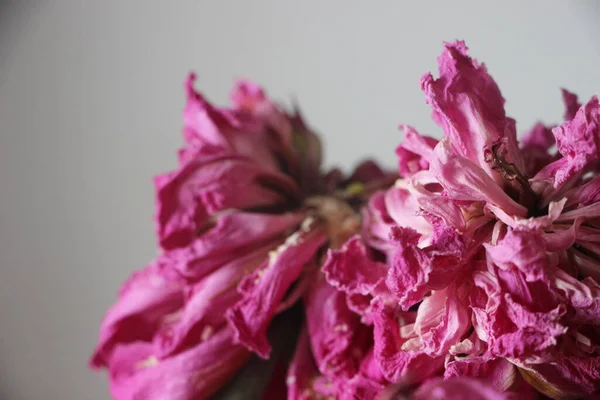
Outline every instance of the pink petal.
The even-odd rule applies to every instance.
[[[505,359],[501,358],[490,359],[480,356],[476,356],[450,362],[446,367],[444,378],[459,377],[466,377],[473,378],[486,383],[496,390],[503,392],[509,390],[519,378],[518,372],[515,366]]]
[[[542,235],[535,232],[509,229],[504,238],[495,246],[488,244],[484,245],[488,255],[497,267],[509,271],[515,268],[522,272],[528,281],[533,281],[545,279],[548,266],[546,251],[546,243]]]
[[[109,366],[111,373],[111,393],[114,398],[120,400],[146,399],[150,400],[167,399],[203,399],[208,398],[231,378],[248,357],[248,351],[241,346],[232,344],[232,333],[229,328],[225,327],[209,338],[186,351],[159,361],[152,353],[150,344],[137,342],[117,347]]]
[[[198,234],[188,246],[171,250],[167,254],[173,261],[173,266],[183,276],[189,279],[197,280],[216,269],[229,263],[236,262],[249,272],[266,258],[267,253],[281,243],[288,232],[296,228],[305,216],[301,213],[268,214],[228,211],[214,216],[214,225],[204,232]]]
[[[381,393],[388,383],[383,375],[371,349],[361,362],[359,372],[349,381],[346,396],[347,400],[370,400],[376,398]]]
[[[578,96],[575,94],[565,89],[561,89],[562,96],[565,107],[565,111],[564,118],[566,122],[573,119],[581,106],[581,105],[578,101]]]
[[[184,302],[184,287],[182,281],[164,272],[163,264],[165,260],[160,258],[141,271],[135,272],[122,287],[117,303],[109,309],[101,326],[98,344],[90,363],[94,367],[101,367],[109,364],[116,346],[139,341],[151,341],[154,335],[160,328],[167,317],[181,308]]]
[[[413,399],[416,400],[460,400],[465,399],[465,394],[468,393],[468,398],[474,400],[507,400],[510,398],[508,394],[502,393],[495,390],[493,388],[478,380],[466,378],[456,378],[444,380],[438,378],[429,381],[422,385],[415,393]]]
[[[286,381],[288,391],[287,396],[288,400],[311,400],[335,394],[334,390],[330,389],[325,392],[319,391],[325,385],[319,385],[319,380],[323,380],[314,362],[311,352],[308,332],[305,328],[300,334],[296,347],[295,353],[290,364]]]
[[[301,229],[290,237],[276,250],[271,254],[268,261],[262,266],[242,281],[238,288],[242,294],[242,298],[228,313],[228,319],[236,334],[235,341],[243,344],[263,358],[268,358],[270,351],[270,346],[267,341],[266,332],[269,324],[287,291],[301,273],[304,266],[311,261],[325,240],[324,231],[318,227],[314,228],[312,220],[306,220]]]
[[[534,176],[545,166],[556,159],[555,155],[550,154],[551,149],[556,142],[552,133],[552,129],[541,123],[537,123],[531,130],[523,135],[521,150],[522,154],[527,155],[524,157],[525,171],[528,176]]]
[[[414,344],[405,343],[404,348],[412,349],[423,352],[433,357],[444,356],[453,345],[459,342],[462,336],[471,328],[470,313],[465,301],[463,291],[458,289],[454,284],[440,291],[433,291],[431,295],[425,298],[419,306],[413,329],[418,337]]]
[[[431,235],[433,229],[430,222],[421,215],[421,209],[415,197],[404,187],[405,182],[400,180],[392,187],[388,189],[385,195],[385,204],[389,215],[394,220],[395,224],[401,227],[409,227],[415,230],[427,238]]]
[[[475,328],[480,338],[488,343],[490,355],[522,359],[536,359],[548,357],[560,338],[567,330],[563,323],[566,307],[548,287],[547,281],[528,282],[519,270],[506,271],[489,264],[489,271],[477,271],[473,277],[476,288],[471,293],[471,307],[473,311]]]
[[[469,160],[456,154],[450,146],[448,139],[444,139],[436,146],[434,158],[431,165],[431,169],[441,185],[446,189],[448,195],[451,199],[467,201],[484,201],[489,204],[496,206],[508,214],[523,217],[527,216],[527,210],[521,205],[517,203],[506,194],[485,171]]]
[[[558,360],[553,360],[553,362],[529,366],[521,369],[521,373],[528,382],[540,392],[553,398],[579,398],[596,394],[600,391],[600,357],[586,357],[566,356],[558,354]]]
[[[589,164],[599,158],[600,134],[600,105],[597,97],[594,96],[589,102],[580,108],[572,119],[553,129],[553,133],[556,139],[558,150],[563,156],[567,160],[567,164],[561,164],[561,168],[557,171],[554,177],[554,188],[558,188],[563,185],[569,180],[578,177],[581,172],[585,171]]]
[[[453,227],[458,231],[464,231],[467,223],[463,210],[456,202],[450,200],[437,180],[430,171],[422,171],[413,175],[408,185],[408,189],[412,198],[411,202],[416,201],[422,212],[425,212],[436,216],[444,220],[446,224]],[[413,220],[410,226],[417,222]],[[429,190],[433,187],[434,190]],[[420,227],[420,224],[415,225]]]
[[[562,294],[573,308],[574,312],[573,322],[579,323],[590,324],[596,326],[600,325],[600,286],[596,281],[589,277],[581,281],[577,280],[560,269],[556,268],[551,279],[554,288]]]
[[[247,158],[226,153],[214,155],[200,156],[184,165],[176,172],[160,176],[155,179],[157,194],[157,210],[156,215],[157,231],[161,245],[165,249],[186,246],[192,241],[198,231],[202,231],[210,216],[220,211],[233,208],[246,209],[281,206],[287,203],[296,201],[298,194],[296,184],[284,175],[268,172]]]
[[[363,223],[362,224],[361,235],[366,244],[385,253],[390,252],[393,248],[389,242],[389,234],[391,226],[395,224],[388,212],[386,204],[385,192],[381,191],[372,195],[367,204],[362,210]]]
[[[507,137],[511,143],[509,147],[516,151],[516,136],[514,132],[514,123],[507,119],[504,110],[504,100],[496,84],[483,65],[468,57],[465,43],[460,41],[445,44],[445,50],[438,59],[440,78],[434,79],[431,74],[425,74],[420,83],[425,93],[427,102],[433,109],[435,119],[443,126],[445,135],[449,137],[454,149],[459,156],[469,160],[491,176],[496,175],[485,160],[484,150],[503,137]],[[521,166],[522,162],[520,154],[514,151],[509,154],[511,162]]]
[[[411,126],[406,125],[400,127],[404,132],[404,136],[403,140],[396,150],[396,154],[398,158],[398,167],[400,175],[406,178],[419,171],[428,169],[430,161],[433,156],[433,150],[438,142],[436,139],[426,136],[422,136]]]
[[[196,345],[198,340],[209,336],[226,324],[225,312],[235,304],[241,296],[236,290],[236,286],[246,274],[245,270],[236,264],[231,264],[218,269],[190,288],[185,304],[180,313],[174,316],[173,320],[163,326],[154,339],[157,349],[157,356],[161,359]]]
[[[305,297],[306,313],[306,320],[313,354],[319,370],[323,375],[332,380],[345,379],[350,378],[356,374],[362,358],[368,349],[368,341],[371,331],[367,326],[361,324],[359,316],[348,309],[346,302],[346,294],[337,290],[326,282],[324,277],[313,279],[313,285]]]
[[[391,237],[396,247],[396,251],[391,261],[386,283],[392,292],[398,297],[400,306],[405,309],[422,300],[425,294],[432,289],[441,289],[449,285],[463,272],[469,256],[468,246],[460,235],[440,221],[435,226],[435,232],[432,238],[432,244],[422,249],[418,247],[419,234],[410,228],[393,228]]]
[[[194,90],[195,75],[191,74],[186,83],[186,89],[188,93],[188,99],[184,112],[184,119],[185,123],[184,134],[187,146],[191,150],[211,146],[221,147],[239,155],[246,156],[252,159],[263,168],[272,172],[279,172],[279,164],[275,152],[279,151],[280,143],[271,137],[273,131],[289,136],[291,135],[291,126],[285,115],[280,111],[268,100],[260,88],[249,82],[240,82],[235,89],[238,99],[247,104],[237,104],[235,110],[220,109],[213,106]],[[249,103],[257,96],[261,96],[260,100],[256,99],[252,107]],[[249,91],[259,91],[253,97]],[[244,90],[246,99],[242,99]]]
[[[388,306],[383,305],[381,302],[376,302],[373,313],[374,331],[374,356],[381,368],[382,373],[386,379],[392,382],[406,381],[417,382],[422,381],[433,374],[443,366],[443,357],[437,357],[433,358],[420,351],[403,350],[402,346],[408,340],[400,335],[401,321],[405,321],[405,317],[409,317],[406,313],[400,312]]]
[[[371,293],[385,278],[387,268],[385,264],[373,260],[369,254],[367,249],[359,236],[353,236],[340,250],[329,250],[327,259],[322,269],[329,283],[338,289],[348,293],[365,295]]]

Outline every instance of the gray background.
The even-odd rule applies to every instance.
[[[506,97],[508,113],[517,119],[520,132],[539,119],[557,123],[563,112],[558,88],[563,85],[587,98],[600,88],[600,32],[598,3],[554,1],[451,2],[349,1],[193,1],[184,2],[108,1],[50,1],[1,3],[0,17],[0,399],[107,399],[108,394],[105,376],[85,369],[105,309],[114,301],[117,288],[132,269],[141,267],[156,254],[152,217],[154,203],[151,176],[175,167],[175,150],[180,144],[181,113],[184,97],[181,83],[192,68],[199,73],[199,86],[216,103],[225,103],[234,78],[247,76],[263,84],[274,98],[287,102],[296,95],[310,123],[323,134],[327,149],[327,164],[350,165],[363,155],[376,156],[393,167],[394,149],[401,137],[396,128],[399,123],[410,123],[424,133],[439,136],[440,130],[433,124],[418,83],[422,74],[435,68],[442,41],[464,37],[476,58],[485,61]]]

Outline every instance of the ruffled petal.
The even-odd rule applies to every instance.
[[[411,126],[405,125],[400,127],[404,132],[404,138],[401,144],[397,147],[396,152],[398,159],[398,169],[401,176],[406,178],[419,171],[428,169],[430,161],[433,156],[433,150],[439,140],[426,136],[422,136]]]
[[[447,364],[444,375],[445,378],[460,377],[466,377],[473,378],[488,384],[496,390],[503,392],[509,390],[519,378],[518,370],[514,365],[505,359],[501,358],[490,359],[482,356],[476,356],[453,361]]]
[[[509,153],[509,161],[519,166],[522,164],[521,156],[516,147],[516,136],[514,130],[514,122],[505,117],[504,100],[497,85],[487,71],[485,66],[467,56],[467,47],[463,41],[445,43],[445,50],[438,59],[439,79],[434,79],[431,74],[426,74],[420,82],[425,93],[427,102],[432,106],[435,119],[443,126],[445,135],[449,137],[453,148],[459,156],[467,159],[479,167],[490,176],[495,177],[496,175],[485,160],[484,151],[501,138],[507,138],[511,142],[509,146],[513,151]]]
[[[91,366],[98,368],[109,364],[116,346],[139,341],[151,341],[155,333],[161,328],[168,316],[181,309],[184,303],[184,285],[181,280],[165,272],[164,267],[165,260],[160,258],[143,270],[135,272],[123,286],[120,291],[118,301],[108,311],[101,326],[98,344],[95,352],[90,362]]]
[[[521,374],[527,381],[531,385],[537,390],[547,396],[558,399],[567,398],[580,398],[596,394],[600,391],[600,357],[597,356],[593,357],[590,356],[584,357],[557,355],[559,356],[551,363],[539,364],[521,368]]]
[[[420,235],[410,228],[393,228],[391,238],[396,247],[396,251],[391,261],[386,283],[392,293],[398,297],[400,305],[404,310],[421,301],[427,292],[433,289],[441,289],[451,284],[464,269],[470,255],[470,249],[462,236],[439,220],[434,227],[434,234],[432,238],[432,244],[422,249],[418,247]]]
[[[150,400],[169,399],[207,399],[232,377],[242,364],[248,359],[249,353],[243,346],[232,344],[232,332],[228,327],[224,327],[213,335],[188,350],[163,360],[159,360],[152,352],[151,344],[140,342],[135,342],[117,347],[108,367],[111,374],[111,395],[118,400],[125,400],[146,399]]]
[[[288,390],[287,395],[288,400],[311,400],[323,398],[327,398],[327,396],[335,396],[335,389],[331,383],[321,376],[316,366],[311,352],[308,332],[305,328],[301,333],[299,337],[294,355],[289,367],[286,381]]]
[[[475,287],[471,292],[470,304],[474,314],[475,330],[483,341],[487,342],[490,353],[494,356],[518,359],[539,360],[549,357],[551,351],[557,344],[560,337],[568,331],[563,319],[567,311],[565,304],[561,304],[557,297],[549,288],[547,282],[543,281],[528,282],[522,273],[516,269],[508,271],[496,267],[490,262],[488,271],[477,271],[473,276]]]
[[[456,154],[450,146],[448,139],[444,139],[436,147],[435,152],[436,156],[433,160],[430,169],[447,192],[449,198],[457,200],[468,201],[484,201],[489,204],[496,206],[508,214],[523,217],[527,216],[527,209],[510,198],[499,185],[497,185],[494,181],[485,171],[469,160]]]
[[[444,380],[440,378],[431,380],[422,385],[415,393],[413,397],[414,400],[461,400],[465,398],[465,394],[468,393],[468,398],[474,400],[509,400],[510,398],[508,394],[497,391],[479,380],[462,377]]]
[[[564,119],[566,121],[572,120],[575,116],[579,109],[580,109],[581,105],[578,100],[578,96],[575,94],[565,89],[561,89],[562,97],[565,108]]]
[[[333,381],[349,379],[357,373],[362,358],[368,350],[371,331],[368,327],[360,323],[360,317],[348,309],[346,301],[346,295],[327,283],[323,276],[312,280],[312,286],[305,296],[306,314],[306,319],[311,345],[316,363],[321,374]],[[321,274],[317,270],[317,275]]]
[[[406,349],[423,352],[433,357],[444,356],[452,346],[459,342],[461,338],[471,327],[469,310],[464,297],[464,291],[459,289],[456,285],[452,285],[445,289],[432,292],[430,296],[426,297],[419,306],[413,329],[417,337],[408,341],[402,347]]]
[[[431,357],[423,352],[410,350],[403,350],[403,346],[407,339],[401,335],[401,322],[410,323],[410,315],[383,304],[377,300],[374,306],[373,316],[374,328],[374,356],[378,363],[385,378],[391,382],[407,381],[418,382],[427,378],[443,367],[443,357]]]
[[[198,235],[188,246],[171,250],[167,253],[172,262],[173,267],[183,276],[191,280],[197,280],[216,269],[230,263],[236,263],[249,272],[264,260],[268,252],[282,243],[286,235],[300,225],[305,216],[301,213],[266,214],[229,211],[215,215],[208,225],[208,229]]]
[[[368,250],[359,236],[353,236],[340,250],[330,250],[327,259],[322,268],[327,280],[330,284],[338,289],[350,294],[360,294],[365,295],[371,293],[385,278],[387,271],[386,265],[380,262],[374,260],[368,255]]]
[[[558,150],[566,161],[561,161],[560,166],[556,171],[553,177],[553,188],[559,188],[569,182],[577,179],[586,169],[591,162],[598,160],[600,155],[599,151],[600,145],[600,105],[595,95],[589,102],[580,108],[572,119],[553,129],[552,131],[555,136]]]
[[[235,304],[241,296],[236,289],[237,285],[248,272],[234,263],[218,269],[190,288],[183,309],[179,312],[169,317],[167,321],[156,335],[154,339],[157,349],[157,356],[162,359],[195,345],[199,339],[204,340],[226,324],[225,314],[227,310]]]
[[[550,154],[551,149],[556,144],[551,127],[548,127],[541,123],[536,123],[531,130],[524,134],[521,143],[521,153],[528,155],[524,158],[525,168],[524,172],[531,177],[536,175],[542,168],[556,159],[556,155]]]
[[[315,220],[306,219],[300,230],[292,235],[276,250],[272,252],[267,262],[242,281],[238,288],[242,294],[242,299],[228,311],[228,319],[236,334],[235,341],[243,344],[263,358],[268,358],[270,351],[270,346],[267,341],[266,334],[268,326],[288,290],[301,274],[304,266],[312,260],[318,250],[325,241],[326,237],[321,227],[315,225]]]
[[[534,281],[546,279],[546,270],[548,266],[546,251],[546,243],[542,235],[534,233],[530,231],[523,231],[510,229],[501,241],[495,246],[488,244],[484,244],[488,255],[497,267],[509,271],[515,268],[525,275],[526,281]]]
[[[299,198],[298,188],[294,182],[285,175],[267,171],[245,157],[223,152],[199,156],[188,162],[175,172],[155,177],[157,196],[157,209],[155,217],[160,244],[165,249],[187,246],[198,233],[204,230],[210,216],[227,209],[258,209],[266,207],[280,207],[286,204],[294,204]]]

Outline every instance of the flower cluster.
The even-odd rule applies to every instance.
[[[413,127],[403,125],[404,139],[397,149],[398,174],[385,171],[371,161],[362,162],[349,177],[336,170],[322,172],[320,142],[297,112],[287,113],[254,84],[240,81],[232,93],[232,108],[216,108],[193,89],[194,76],[188,79],[183,148],[179,153],[179,169],[156,178],[159,257],[128,280],[102,324],[99,343],[90,363],[109,369],[112,395],[119,399],[192,399],[222,396],[233,387],[264,399],[456,399],[567,398],[589,396],[600,391],[600,134],[600,105],[596,96],[581,106],[576,96],[563,90],[566,111],[563,124],[552,127],[538,124],[518,142],[515,121],[505,114],[503,96],[484,66],[468,56],[464,42],[448,43],[438,60],[439,78],[427,73],[420,81],[427,101],[444,133],[442,140],[420,135]],[[266,378],[243,380],[244,368],[252,357],[274,360]]]

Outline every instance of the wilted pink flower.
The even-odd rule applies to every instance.
[[[207,398],[226,384],[254,352],[262,358],[270,358],[271,348],[267,335],[273,319],[303,298],[313,354],[321,374],[336,382],[356,376],[372,344],[371,330],[346,306],[346,295],[337,291],[326,282],[318,269],[323,251],[327,246],[338,247],[361,228],[358,208],[375,188],[388,186],[396,178],[371,162],[362,163],[348,179],[336,170],[324,175],[320,169],[320,145],[316,136],[307,128],[298,114],[289,115],[268,99],[260,88],[250,82],[240,82],[232,94],[232,109],[214,107],[193,89],[194,75],[186,83],[188,98],[185,110],[184,147],[179,153],[179,169],[156,178],[157,202],[156,222],[161,254],[151,265],[133,275],[120,292],[119,300],[109,311],[102,325],[98,346],[91,362],[94,367],[108,367],[112,394],[117,399],[186,399]],[[355,384],[368,386],[366,380]],[[357,350],[358,339],[362,347]]]
[[[600,162],[600,108],[596,96],[581,107],[575,95],[562,91],[567,110],[564,124],[550,129],[538,123],[518,147],[515,121],[505,115],[503,97],[484,66],[469,58],[463,42],[448,43],[439,60],[440,78],[425,74],[421,83],[436,120],[445,131],[442,141],[420,136],[413,128],[405,127],[405,141],[397,148],[401,178],[392,188],[374,195],[364,211],[363,242],[373,250],[361,249],[361,255],[375,251],[385,255],[385,267],[369,267],[374,260],[355,256],[356,237],[329,258],[333,265],[324,267],[331,284],[346,292],[370,281],[363,321],[374,321],[374,348],[385,376],[392,382],[407,380],[415,382],[440,373],[448,377],[463,376],[486,380],[502,392],[522,383],[521,375],[538,390],[552,397],[586,395],[600,390],[600,258],[598,222],[600,217],[600,179],[596,175]],[[360,265],[339,273],[344,256]],[[558,154],[550,153],[556,139]]]

